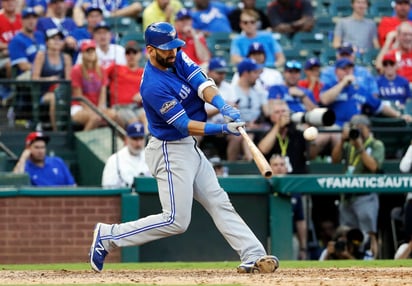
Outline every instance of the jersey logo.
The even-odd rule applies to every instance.
[[[161,108],[160,111],[161,114],[165,114],[166,113],[170,110],[175,106],[176,106],[177,102],[177,100],[175,99],[171,101],[169,101],[164,103]]]

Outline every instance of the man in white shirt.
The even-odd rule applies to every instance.
[[[112,35],[109,25],[106,22],[102,21],[94,28],[93,33],[93,39],[95,40],[97,47],[96,51],[99,63],[105,69],[114,63],[120,65],[126,65],[127,61],[126,60],[124,47],[120,45],[111,43]],[[77,63],[81,63],[82,56],[78,56]]]
[[[144,149],[145,145],[145,132],[144,125],[139,122],[134,122],[136,123],[129,124],[126,130],[127,134],[126,142],[126,146],[110,156],[106,163],[103,171],[102,182],[102,187],[132,187],[134,182],[134,178],[140,176],[152,176],[145,161],[145,153]]]

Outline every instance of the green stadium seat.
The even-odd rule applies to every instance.
[[[301,32],[295,34],[292,40],[292,45],[296,48],[300,50],[300,52],[309,55],[314,55],[319,56],[322,50],[328,43],[327,37],[322,33],[318,32]]]
[[[351,1],[349,0],[335,0],[330,2],[329,10],[330,16],[335,17],[344,17],[348,16],[352,14],[352,10]]]

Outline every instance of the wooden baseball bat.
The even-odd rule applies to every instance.
[[[252,154],[254,161],[263,177],[270,178],[272,175],[272,170],[268,162],[261,152],[257,147],[252,140],[247,134],[244,128],[243,127],[239,127],[238,129],[241,135],[246,142]]]

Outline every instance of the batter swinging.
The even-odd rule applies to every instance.
[[[225,191],[221,188],[211,165],[197,145],[195,139],[190,135],[239,134],[237,128],[244,125],[240,120],[239,111],[224,102],[212,80],[207,78],[198,66],[179,49],[186,43],[179,39],[173,26],[164,22],[150,24],[145,32],[145,39],[149,60],[146,64],[141,86],[141,93],[151,135],[146,150],[146,161],[152,174],[156,178],[163,212],[134,221],[113,225],[98,223],[95,228],[90,253],[91,267],[96,271],[102,271],[105,257],[113,248],[140,245],[161,238],[182,233],[188,228],[191,218],[191,211],[193,199],[197,200],[210,214],[219,230],[231,246],[239,255],[242,263],[238,267],[238,272],[243,273],[258,272],[263,273],[275,271],[280,263],[275,256],[267,255],[263,246],[234,209]],[[206,117],[204,106],[205,101],[215,106],[230,123],[224,124],[205,123]]]

